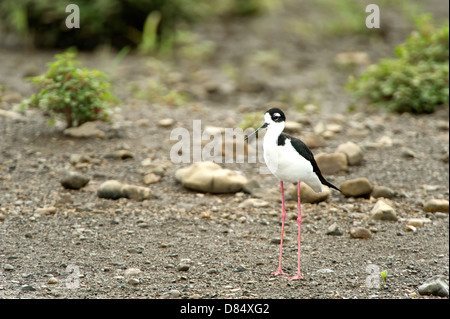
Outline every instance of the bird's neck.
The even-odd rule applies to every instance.
[[[284,128],[284,124],[282,123],[272,123],[268,128],[264,138],[265,143],[266,141],[270,143],[273,142],[277,142],[280,135],[283,132]]]

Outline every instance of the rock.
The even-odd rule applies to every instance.
[[[361,148],[356,144],[352,142],[346,142],[348,143],[341,144],[337,147],[336,152],[337,153],[343,153],[346,155],[347,159],[347,163],[350,165],[360,165],[364,158],[364,154]]]
[[[429,279],[425,281],[422,285],[418,287],[418,290],[419,294],[424,295],[431,295],[444,297],[448,297],[449,295],[449,289],[448,285],[445,281],[445,278],[441,276],[437,276]]]
[[[407,232],[416,232],[417,230],[418,229],[414,226],[410,225],[405,225],[404,230]]]
[[[122,188],[123,184],[118,181],[114,180],[108,180],[101,184],[97,192],[97,196],[101,198],[112,199],[117,199],[123,197]]]
[[[139,279],[135,278],[129,278],[127,282],[129,284],[133,286],[137,286],[140,282]]]
[[[371,62],[368,53],[360,51],[350,51],[348,52],[342,52],[336,55],[334,59],[335,63],[346,66],[347,65],[359,65],[366,66],[370,64]]]
[[[332,225],[327,228],[326,235],[341,236],[342,234],[342,232],[340,231],[337,223],[333,223]]]
[[[24,292],[36,291],[36,288],[31,285],[27,284],[25,284],[21,286],[20,289],[23,293]]]
[[[127,277],[131,277],[140,275],[143,272],[140,269],[136,268],[129,268],[125,270],[124,275]]]
[[[188,271],[190,267],[190,265],[186,263],[180,263],[177,268],[178,271]]]
[[[387,199],[397,196],[397,193],[393,190],[389,188],[388,187],[375,185],[372,190],[371,195],[372,196],[375,198],[381,198],[379,197],[389,198]]]
[[[109,153],[108,153],[103,157],[113,159],[118,159],[122,160],[127,159],[134,158],[134,154],[130,151],[121,149],[123,150],[117,150],[113,152]]]
[[[297,122],[290,121],[286,121],[285,124],[285,129],[284,131],[289,134],[293,134],[301,132],[303,125]]]
[[[320,135],[316,134],[313,133],[306,136],[301,140],[311,149],[324,147],[325,145],[325,141]]]
[[[397,220],[397,216],[393,208],[387,204],[382,200],[378,200],[372,210],[370,214],[372,219],[376,220],[395,221]]]
[[[23,118],[21,114],[17,112],[13,111],[6,110],[0,109],[0,117],[9,118],[9,119],[18,120],[22,120]]]
[[[334,174],[344,171],[347,171],[348,168],[346,155],[342,153],[334,153],[328,154],[324,153],[320,153],[315,157],[318,165],[322,173],[327,175]]]
[[[247,193],[252,194],[256,191],[261,189],[259,182],[255,179],[250,179],[252,180],[248,180],[246,184],[244,185],[242,190]]]
[[[255,207],[253,208],[268,207],[269,205],[270,204],[266,201],[260,199],[254,198],[248,198],[239,204],[238,207],[242,208],[246,208]]]
[[[324,268],[326,269],[320,269],[316,271],[319,274],[329,274],[334,273],[334,271],[330,269]]]
[[[36,209],[35,213],[39,215],[46,215],[55,214],[57,210],[56,207],[52,206],[49,207],[39,208]]]
[[[426,212],[431,212],[433,213],[438,212],[449,213],[449,201],[444,199],[429,199],[424,205],[423,210]]]
[[[171,118],[163,118],[158,121],[158,126],[166,128],[169,127],[173,126],[175,124],[175,120]]]
[[[78,138],[92,138],[90,137],[104,138],[105,136],[105,132],[97,128],[97,126],[96,122],[91,121],[83,124],[78,127],[74,127],[68,128],[64,130],[64,135],[71,137]]]
[[[301,199],[301,203],[318,203],[326,200],[329,196],[331,192],[327,186],[323,185],[322,192],[318,193],[316,192],[309,186],[305,183],[302,182],[300,187]],[[297,201],[297,194],[298,190],[296,185],[293,184],[288,186],[286,193],[288,199]]]
[[[371,237],[371,234],[369,229],[362,227],[357,227],[350,229],[350,236],[353,238],[357,238],[366,239]]]
[[[407,148],[403,148],[401,154],[402,157],[405,158],[415,158],[416,156],[416,154],[411,149]]]
[[[431,221],[430,219],[426,218],[411,218],[406,221],[406,223],[407,225],[417,227],[421,227],[426,223],[430,223]]]
[[[150,199],[151,195],[151,191],[149,188],[145,187],[132,185],[124,184],[122,187],[122,194],[127,198],[138,201],[144,201],[142,200]]]
[[[5,271],[12,271],[16,269],[11,265],[9,264],[5,264],[3,268]]]
[[[182,295],[181,294],[179,290],[177,290],[173,289],[175,290],[170,290],[168,293],[168,297],[171,298],[178,298]]]
[[[182,183],[183,187],[196,191],[214,193],[232,193],[241,191],[248,180],[243,176],[235,172],[228,169],[224,169],[219,165],[213,162],[197,162],[188,167],[177,170],[175,174],[175,178]]]
[[[370,197],[373,188],[371,184],[367,178],[358,178],[354,179],[348,180],[341,184],[339,188],[345,196],[354,197]]]
[[[72,165],[76,165],[80,163],[89,163],[91,160],[92,159],[88,156],[81,154],[71,154],[69,160],[69,161]]]
[[[60,181],[62,186],[67,189],[79,189],[83,187],[89,183],[90,180],[91,179],[79,173],[75,172],[68,172]]]
[[[54,285],[52,284],[57,284],[58,282],[58,280],[54,277],[50,277],[47,282],[49,284]]]
[[[146,184],[146,185],[158,183],[160,181],[161,177],[160,175],[157,175],[153,173],[148,173],[150,174],[146,174],[143,179],[144,184]]]
[[[149,188],[138,186],[120,183],[119,181],[113,180],[108,180],[100,185],[97,192],[97,196],[101,198],[110,199],[128,198],[133,200],[142,201],[151,197],[151,192]]]
[[[16,92],[7,92],[9,93],[4,93],[1,97],[1,101],[8,103],[19,103],[21,102],[23,98],[21,94]]]

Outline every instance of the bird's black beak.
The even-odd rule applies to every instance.
[[[262,129],[267,127],[268,125],[268,123],[265,123],[254,132],[247,136],[244,140],[247,141],[248,139],[256,134],[257,134],[258,131]]]

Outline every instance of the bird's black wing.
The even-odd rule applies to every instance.
[[[278,145],[284,145],[287,138],[291,141],[291,144],[294,148],[299,154],[310,162],[313,168],[313,170],[317,175],[321,183],[327,186],[335,189],[341,192],[340,189],[329,182],[324,178],[316,162],[313,154],[310,149],[306,145],[306,144],[299,139],[296,138],[283,133],[278,137]]]

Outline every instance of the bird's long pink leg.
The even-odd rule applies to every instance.
[[[299,181],[297,185],[298,189],[298,216],[297,220],[298,224],[298,268],[297,275],[294,276],[289,279],[293,280],[297,280],[302,278],[300,270],[300,260],[301,252],[300,248],[301,238],[301,208],[300,185],[301,184]]]
[[[273,272],[272,273],[272,274],[277,275],[285,275],[287,274],[283,272],[281,267],[282,259],[282,253],[283,239],[285,220],[286,214],[285,207],[284,192],[283,183],[284,182],[280,181],[281,190],[282,204],[282,224],[281,233],[280,246],[279,261],[279,265],[277,271]]]

